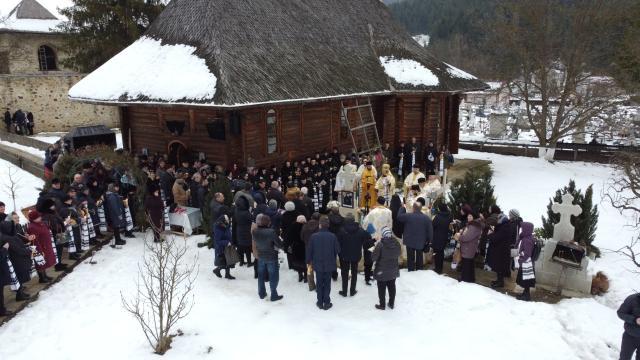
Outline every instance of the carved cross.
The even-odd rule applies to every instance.
[[[577,205],[573,205],[574,197],[568,193],[562,196],[562,203],[554,203],[551,210],[555,213],[560,214],[560,221],[554,225],[553,238],[554,240],[559,241],[574,242],[575,228],[570,222],[571,216],[576,216],[580,215],[582,211],[581,207]]]

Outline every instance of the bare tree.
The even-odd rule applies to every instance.
[[[633,225],[636,230],[640,230],[640,153],[627,152],[617,154],[613,160],[614,167],[616,171],[603,190],[603,198],[607,200],[614,208],[619,210],[621,214],[626,214],[631,215],[634,221]],[[636,238],[631,240],[629,244],[613,251],[629,259],[636,267],[640,268],[640,233]]]
[[[145,254],[143,263],[139,265],[136,296],[128,300],[121,294],[123,307],[137,319],[149,344],[157,354],[163,354],[169,349],[173,337],[172,332],[177,322],[187,316],[192,309],[194,296],[193,291],[198,272],[197,261],[197,254],[188,264],[187,253],[186,235],[179,238],[168,232],[164,235],[164,241],[157,243],[153,242],[153,235],[145,237]]]
[[[6,168],[7,168],[6,177],[2,184],[4,192],[11,197],[13,204],[13,211],[18,211],[16,204],[16,200],[17,192],[20,188],[20,181],[22,180],[20,176],[18,176],[20,169],[10,165],[7,165]]]
[[[627,0],[612,0],[607,2],[596,0],[573,1],[555,0],[500,0],[495,23],[491,27],[490,38],[500,79],[508,83],[513,97],[523,103],[524,116],[534,131],[540,143],[541,157],[552,159],[557,144],[563,137],[584,133],[592,120],[618,104],[624,99],[624,95],[613,79],[607,76],[605,57],[611,54],[607,44],[615,38],[617,26]]]

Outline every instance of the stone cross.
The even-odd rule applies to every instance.
[[[560,214],[560,221],[554,225],[553,239],[557,241],[573,242],[574,240],[575,229],[570,220],[572,215],[577,216],[581,214],[582,210],[580,206],[573,204],[574,197],[568,193],[562,196],[562,203],[554,203],[552,206],[552,212]]]

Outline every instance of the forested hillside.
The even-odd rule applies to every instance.
[[[487,32],[486,28],[495,12],[496,0],[403,0],[388,5],[394,16],[411,34],[428,34],[431,38],[431,47],[437,56],[453,64],[478,75],[491,77],[492,70],[481,50],[484,45]]]

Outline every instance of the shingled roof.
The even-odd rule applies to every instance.
[[[59,20],[52,13],[39,3],[35,0],[22,0],[12,11],[9,16],[15,15],[16,19],[27,19],[50,20]]]
[[[483,89],[489,87],[474,77],[434,58],[427,49],[419,45],[392,17],[386,6],[378,0],[256,0],[248,1],[226,0],[172,0],[142,38],[74,86],[69,93],[70,99],[103,103],[160,103],[228,106],[372,94],[425,91],[459,92]],[[180,64],[186,52],[202,61],[209,73],[196,76]],[[182,83],[184,77],[209,78],[191,86]],[[153,57],[140,54],[155,42],[159,45]],[[149,68],[157,68],[148,79]],[[197,61],[190,61],[194,68],[198,67]],[[194,91],[199,86],[205,87],[200,91]]]

